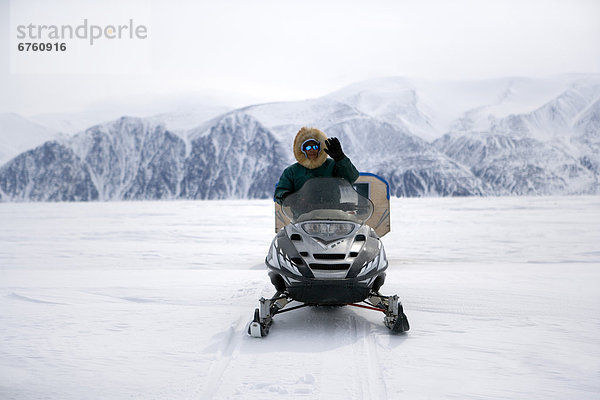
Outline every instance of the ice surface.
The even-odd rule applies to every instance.
[[[399,293],[412,326],[407,335],[390,335],[379,313],[353,308],[307,308],[277,316],[268,338],[252,339],[244,332],[259,298],[274,293],[262,264],[274,232],[271,201],[201,201],[58,203],[0,203],[0,397],[4,399],[205,399],[291,398],[324,399],[597,399],[600,394],[600,293],[600,197],[532,197],[392,199],[392,232],[382,238],[391,264],[383,293]]]

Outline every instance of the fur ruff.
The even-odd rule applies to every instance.
[[[299,131],[294,139],[293,148],[295,158],[301,165],[309,169],[314,169],[319,167],[327,160],[327,154],[324,150],[326,146],[324,141],[328,138],[323,132],[315,128],[302,127]],[[309,139],[312,139],[320,143],[320,149],[318,157],[312,161],[308,159],[301,149],[302,144]]]

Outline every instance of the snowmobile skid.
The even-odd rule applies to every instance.
[[[307,306],[353,306],[379,311],[385,314],[384,323],[393,332],[405,332],[409,330],[409,323],[397,296],[383,296],[379,291],[385,280],[388,263],[383,246],[377,231],[367,224],[373,223],[374,205],[370,199],[358,193],[349,182],[341,178],[313,178],[305,183],[300,190],[286,197],[281,207],[276,206],[276,216],[282,224],[271,245],[265,261],[270,279],[277,292],[271,299],[260,298],[260,303],[248,328],[248,333],[255,338],[267,336],[275,315]],[[389,221],[389,196],[386,202],[378,201],[384,205],[375,217],[374,224],[377,229],[385,221]],[[372,185],[363,191],[368,196],[377,195],[376,185]],[[389,231],[389,223],[380,230],[382,235]],[[287,307],[290,302],[298,302],[297,306]]]
[[[270,299],[261,298],[259,301],[259,308],[255,308],[254,317],[248,327],[248,333],[250,336],[260,338],[268,335],[271,326],[273,322],[273,317],[277,314],[290,311],[312,305],[305,303],[285,309],[284,308],[289,303],[294,300],[290,298],[288,293],[282,293],[278,292]],[[365,304],[344,304],[347,305],[382,312],[385,314],[384,319],[384,324],[394,333],[400,333],[408,331],[410,328],[408,320],[403,311],[402,305],[397,295],[391,296],[384,296],[378,293],[371,293],[367,299],[362,302]]]

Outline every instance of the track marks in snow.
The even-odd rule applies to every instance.
[[[356,366],[355,370],[358,374],[357,379],[360,384],[360,399],[387,399],[387,395],[379,358],[377,351],[376,334],[373,330],[372,322],[362,319],[360,320],[354,315],[349,316],[352,338],[355,343],[353,347],[356,362]]]
[[[365,399],[384,399],[388,398],[379,351],[380,347],[378,338],[389,333],[380,320],[380,313],[363,312],[352,307],[328,308],[324,307],[311,310],[311,324],[315,329],[307,333],[310,338],[308,342],[320,343],[319,347],[315,346],[315,360],[319,362],[320,367],[315,388],[319,398],[344,399],[360,400]]]
[[[212,399],[217,392],[222,382],[224,374],[231,361],[239,351],[244,334],[244,330],[247,322],[243,317],[239,317],[237,321],[231,325],[221,343],[221,347],[217,356],[217,359],[213,362],[209,372],[208,378],[201,399]]]
[[[11,299],[28,302],[33,303],[41,304],[56,305],[64,305],[67,303],[62,303],[44,300],[39,299],[22,295],[21,295],[14,292],[7,296],[7,297]]]
[[[315,385],[316,379],[314,375],[310,373],[304,374],[296,378],[293,374],[293,371],[288,368],[283,368],[279,370],[285,372],[285,376],[279,376],[275,373],[267,374],[262,380],[254,382],[245,382],[235,391],[234,397],[242,399],[252,398],[263,399],[273,399],[298,398],[305,398],[310,399],[315,398]]]

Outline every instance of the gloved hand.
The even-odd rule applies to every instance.
[[[326,140],[325,143],[326,146],[324,150],[330,156],[337,162],[342,160],[346,155],[343,153],[341,145],[338,139],[333,137]]]

